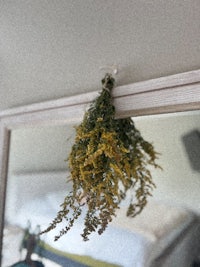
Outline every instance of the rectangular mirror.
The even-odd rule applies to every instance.
[[[40,237],[43,248],[37,253],[33,253],[32,259],[42,261],[45,266],[82,266],[131,266],[131,262],[137,262],[140,266],[149,261],[149,266],[178,266],[182,257],[182,266],[188,266],[194,262],[198,255],[200,224],[198,220],[200,213],[200,198],[199,194],[200,182],[200,172],[193,168],[191,160],[200,164],[200,159],[193,148],[200,147],[200,139],[191,137],[190,156],[184,138],[193,131],[200,132],[200,111],[192,111],[190,112],[169,114],[138,117],[134,119],[136,126],[147,141],[153,141],[155,148],[161,153],[159,164],[163,167],[163,171],[151,171],[157,188],[153,191],[153,197],[149,199],[149,203],[141,215],[133,219],[126,218],[125,211],[128,204],[128,198],[122,203],[122,207],[117,216],[102,236],[93,236],[89,242],[83,242],[80,236],[83,223],[83,217],[78,221],[71,233],[54,242],[55,231]],[[28,224],[31,231],[37,233],[37,225],[44,229],[55,216],[65,196],[70,190],[72,184],[66,183],[66,179],[69,174],[65,160],[69,154],[75,135],[74,124],[61,126],[23,128],[11,131],[10,149],[4,232],[2,263],[2,267],[9,266],[26,257],[26,249],[19,250]]]
[[[163,266],[188,267],[189,262],[194,261],[198,254],[199,244],[195,239],[199,233],[199,170],[193,168],[192,157],[195,161],[195,166],[199,163],[195,157],[199,134],[199,114],[197,110],[193,113],[182,112],[200,109],[200,71],[194,71],[120,87],[116,88],[113,93],[114,103],[116,107],[116,118],[133,116],[137,126],[147,140],[154,143],[157,150],[162,153],[160,162],[165,171],[152,173],[158,188],[154,191],[154,197],[142,214],[133,220],[126,217],[125,212],[127,204],[125,200],[116,218],[104,234],[100,237],[95,235],[89,242],[83,243],[80,236],[83,220],[78,223],[71,234],[67,235],[67,241],[63,238],[58,242],[53,241],[54,233],[44,236],[44,242],[49,241],[48,246],[44,249],[47,254],[43,256],[46,262],[46,266],[66,266],[66,257],[71,266],[120,266],[129,267],[137,263],[139,267],[145,266],[152,267]],[[61,134],[65,127],[69,128],[80,122],[87,107],[99,93],[95,92],[9,110],[0,113],[0,199],[0,224],[1,234],[0,239],[1,263],[2,267],[9,265],[4,258],[12,259],[15,251],[8,252],[7,249],[13,240],[17,247],[24,233],[24,229],[29,218],[29,214],[34,215],[33,210],[38,211],[35,217],[30,219],[35,232],[35,223],[41,224],[56,211],[63,193],[61,189],[65,183],[66,174],[64,170],[63,160],[67,157],[67,148],[53,153],[55,161],[45,153],[51,149],[50,132],[61,139],[69,136]],[[40,152],[28,150],[33,148],[31,140],[41,148]],[[16,142],[23,142],[27,149],[28,156],[20,146]],[[49,130],[49,136],[44,137],[43,127]],[[70,253],[61,257],[58,251],[63,250],[64,245],[64,253]],[[196,142],[194,147],[188,154],[188,148]],[[181,112],[174,115],[166,115],[170,112]],[[25,132],[31,134],[30,138],[25,137]],[[38,134],[30,131],[35,127]],[[50,214],[46,209],[51,205]],[[53,251],[47,251],[49,247],[53,247]],[[15,152],[21,152],[16,157]],[[47,179],[52,182],[46,184]],[[23,162],[19,158],[23,156]],[[29,178],[31,182],[27,184]]]

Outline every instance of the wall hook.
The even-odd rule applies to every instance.
[[[107,73],[114,74],[112,75],[117,75],[118,73],[118,68],[116,64],[112,64],[114,65],[108,65],[100,67],[100,70],[103,70]]]

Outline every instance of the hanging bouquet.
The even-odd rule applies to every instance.
[[[111,91],[114,86],[114,79],[109,73],[105,77],[102,81],[102,90],[99,96],[91,105],[89,109],[86,113],[82,122],[76,129],[76,136],[75,141],[68,159],[73,185],[73,190],[66,196],[59,212],[48,228],[41,233],[47,232],[53,229],[64,220],[66,220],[66,227],[61,230],[58,236],[54,236],[56,241],[63,235],[67,233],[73,226],[74,222],[78,219],[82,212],[83,206],[87,206],[87,212],[85,216],[85,222],[82,236],[84,241],[88,240],[88,236],[93,232],[97,231],[101,235],[116,214],[116,210],[120,208],[120,204],[125,198],[128,190],[132,190],[132,195],[129,206],[127,210],[127,216],[133,217],[140,213],[147,203],[147,199],[155,185],[152,180],[151,173],[147,166],[159,167],[156,163],[157,155],[152,145],[143,139],[140,133],[135,127],[134,123],[131,118],[119,119],[115,119],[115,108],[112,103]]]

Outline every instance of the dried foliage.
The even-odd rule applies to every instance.
[[[60,231],[59,235],[54,238],[56,240],[69,231],[73,226],[74,222],[81,214],[84,205],[88,208],[85,218],[85,225],[82,235],[84,241],[88,240],[88,236],[96,230],[101,235],[116,214],[121,202],[126,196],[127,190],[132,189],[132,197],[127,212],[127,216],[133,217],[140,213],[147,203],[147,199],[155,185],[152,180],[151,173],[147,166],[159,167],[156,163],[157,154],[152,145],[143,139],[140,133],[135,127],[134,123],[131,118],[119,119],[115,119],[115,109],[112,103],[111,91],[114,86],[114,80],[108,73],[102,81],[103,88],[101,93],[91,106],[85,115],[83,121],[76,129],[76,138],[69,157],[69,165],[71,172],[71,178],[73,182],[73,190],[66,197],[57,216],[50,225],[44,232],[47,232],[53,229],[61,222],[65,219],[67,224],[65,228]]]

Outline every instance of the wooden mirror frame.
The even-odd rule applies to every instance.
[[[116,108],[116,115],[118,118],[122,117],[147,115],[186,111],[200,109],[200,70],[196,70],[188,72],[150,80],[117,87],[113,91],[114,104]],[[11,130],[18,128],[35,126],[65,124],[71,122],[80,122],[85,111],[93,99],[95,99],[98,95],[98,91],[64,98],[56,100],[15,108],[0,112],[0,253],[1,255],[3,244],[3,238],[4,216],[6,196],[7,175],[9,152],[9,142]],[[0,258],[0,267],[1,265],[1,256]]]

